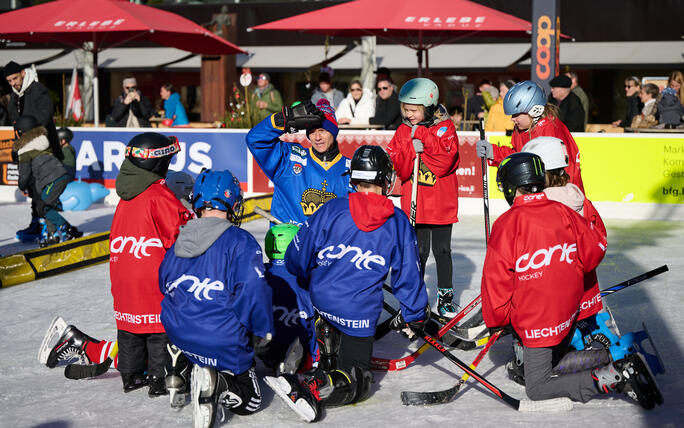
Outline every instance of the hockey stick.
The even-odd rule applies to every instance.
[[[464,375],[455,386],[445,390],[429,392],[422,392],[406,391],[402,392],[402,402],[406,405],[419,405],[440,404],[449,402],[457,395],[467,375]],[[667,264],[627,280],[601,291],[601,296],[603,297],[647,279],[662,273],[668,271]],[[487,352],[488,348],[493,344],[494,336],[492,336],[487,346],[480,353],[471,366],[474,369]],[[653,348],[656,349],[654,344],[651,342]],[[452,331],[458,329],[454,328]]]
[[[265,218],[273,223],[277,224],[281,224],[282,222],[273,216],[272,214],[257,206],[254,207],[254,212]]]
[[[413,172],[412,190],[410,208],[410,213],[409,218],[411,226],[415,227],[416,223],[417,207],[417,199],[418,181],[420,158],[420,153],[416,153],[416,157],[414,161]],[[411,136],[412,142],[417,127],[415,124],[412,128]]]
[[[489,199],[488,196],[488,169],[487,165],[486,154],[481,160],[483,191],[484,216],[485,224],[485,242],[487,246],[490,233]],[[481,117],[479,122],[480,130],[480,139],[485,141],[485,135],[483,119]]]
[[[466,373],[475,379],[492,393],[507,404],[520,412],[529,413],[554,412],[567,411],[572,410],[572,401],[566,397],[535,401],[527,400],[518,400],[507,394],[481,376],[453,354],[441,343],[436,339],[428,334],[423,334],[421,338]],[[391,308],[387,308],[388,311],[393,310],[393,317],[397,312]]]
[[[392,371],[405,369],[417,358],[429,348],[429,345],[425,344],[409,355],[398,359],[389,359],[378,357],[373,357],[371,361],[371,369],[378,371]],[[474,309],[481,303],[481,298],[479,295],[460,311],[450,322],[446,324],[439,330],[437,335],[441,338],[445,334],[459,321]],[[385,302],[383,302],[384,307],[392,316],[397,312]]]
[[[444,404],[452,401],[470,376],[466,372],[461,378],[456,385],[446,390],[441,391],[427,392],[401,391],[401,402],[405,405],[427,405]],[[493,334],[489,339],[485,347],[480,352],[469,367],[474,370],[479,364],[492,346],[501,335],[504,330],[500,330]]]
[[[86,365],[76,364],[70,364],[65,367],[64,375],[68,378],[76,380],[100,376],[108,371],[118,353],[118,342],[115,342],[109,355],[105,360],[98,364],[90,364]]]

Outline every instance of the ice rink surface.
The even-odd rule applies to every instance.
[[[585,404],[575,403],[572,412],[557,414],[524,414],[516,412],[471,379],[454,402],[430,407],[404,407],[398,395],[404,390],[440,390],[452,386],[462,375],[459,369],[435,351],[429,350],[405,371],[376,373],[372,397],[360,404],[328,410],[319,425],[349,427],[452,426],[536,426],[571,427],[618,426],[669,427],[684,426],[684,263],[684,224],[675,222],[607,220],[609,246],[607,255],[598,270],[601,288],[605,288],[665,264],[669,265],[670,271],[606,298],[623,333],[639,329],[644,320],[663,357],[667,373],[657,376],[666,404],[648,412],[621,396],[602,397]],[[99,378],[79,381],[66,379],[60,366],[52,370],[38,363],[37,352],[46,329],[54,316],[59,315],[93,337],[112,340],[116,337],[107,263],[69,273],[0,290],[0,427],[187,427],[192,425],[192,406],[172,411],[167,397],[148,398],[146,387],[124,395],[118,371],[112,370]],[[464,305],[478,295],[485,250],[482,216],[463,216],[453,229],[452,242],[455,300]],[[231,416],[223,424],[234,426],[300,426],[305,424],[261,382],[262,409],[251,417]],[[505,392],[517,398],[525,398],[524,389],[508,379],[503,365],[512,355],[509,336],[494,345],[477,371]],[[7,255],[29,248],[14,241],[15,230],[28,226],[30,209],[27,203],[0,204],[0,254]],[[64,213],[69,221],[88,234],[109,230],[114,207],[96,205],[87,211]],[[400,357],[420,344],[410,343],[393,332],[376,343],[374,355],[386,357]],[[242,225],[262,243],[268,224],[264,219]],[[436,300],[434,262],[429,259],[426,278],[431,304]],[[454,350],[454,354],[469,364],[478,352]],[[271,374],[258,362],[257,375]]]

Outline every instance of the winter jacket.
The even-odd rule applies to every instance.
[[[118,204],[113,218],[110,234],[110,278],[117,329],[139,334],[165,332],[159,317],[161,309],[160,303],[163,297],[159,290],[158,277],[159,266],[166,252],[175,242],[180,227],[190,219],[190,214],[177,199],[161,178],[149,183],[151,173],[136,167],[125,160],[121,170],[127,172],[117,177],[117,192],[122,198]],[[140,185],[135,182],[147,183]]]
[[[340,104],[345,98],[343,92],[337,89],[333,88],[329,91],[325,93],[316,87],[312,94],[311,101],[315,106],[319,100],[324,98],[328,100],[331,105],[337,110]]]
[[[126,95],[124,92],[115,99],[110,115],[117,127],[126,127],[127,125],[130,110],[138,120],[140,127],[150,127],[149,119],[154,113],[154,109],[152,104],[149,99],[138,90],[137,91],[140,97],[140,101],[135,100],[127,105],[124,102]]]
[[[580,86],[576,86],[572,89],[572,93],[573,93],[577,96],[581,103],[582,107],[584,111],[584,118],[583,129],[585,129],[588,122],[588,118],[589,112],[590,107],[589,98],[585,91]]]
[[[643,107],[643,103],[641,103],[638,93],[631,96],[626,97],[627,107],[623,118],[620,122],[618,126],[625,127],[629,127],[634,117],[640,114]]]
[[[559,202],[551,201],[542,193],[517,196],[511,208],[499,217],[493,225],[485,259],[481,286],[483,315],[486,325],[491,328],[512,325],[526,347],[551,347],[561,342],[568,333],[580,310],[584,293],[584,275],[596,268],[605,255],[606,243],[605,238],[581,216]]]
[[[251,335],[267,338],[273,335],[272,293],[264,278],[264,268],[261,248],[249,233],[237,227],[233,227],[228,220],[210,217],[191,220],[181,228],[176,243],[166,254],[159,268],[158,288],[164,296],[161,306],[161,319],[170,341],[180,348],[192,363],[230,371],[235,374],[243,373],[253,365],[254,352],[251,342]]]
[[[186,112],[180,98],[180,96],[176,91],[170,94],[168,99],[164,100],[164,109],[165,117],[168,118],[174,119],[172,125],[173,126],[188,125],[189,123]]]
[[[337,198],[327,203],[308,219],[288,247],[285,257],[285,263],[288,270],[308,285],[312,303],[318,313],[343,333],[357,337],[372,337],[382,310],[383,295],[382,286],[392,269],[391,282],[393,293],[400,303],[403,316],[408,322],[424,319],[427,295],[421,274],[415,233],[404,213],[393,205],[388,198],[375,194],[355,193],[346,198]]]
[[[351,92],[347,95],[336,110],[336,116],[338,121],[343,118],[346,118],[351,120],[350,124],[354,125],[357,124],[365,125],[369,124],[369,118],[375,116],[375,98],[372,92],[364,87],[361,97],[358,102],[354,101]]]
[[[425,149],[420,158],[418,185],[416,222],[420,224],[451,224],[458,221],[458,178],[456,174],[460,159],[458,151],[458,140],[452,120],[446,119],[429,127],[417,126],[414,137],[422,141]],[[388,146],[388,151],[393,162],[398,177],[401,181],[401,206],[405,213],[410,214],[412,191],[413,168],[416,156],[411,137],[412,128],[404,123],[398,128]]]
[[[521,151],[524,145],[532,139],[541,136],[550,136],[558,138],[564,142],[568,152],[569,164],[565,169],[566,173],[571,177],[571,182],[576,185],[586,194],[581,177],[580,162],[580,155],[579,150],[573,138],[568,129],[559,119],[551,117],[542,117],[528,130],[524,131],[514,130],[511,139],[512,148],[507,146],[493,145],[493,160],[488,161],[491,166],[498,166],[501,161],[510,154]]]
[[[263,90],[256,88],[250,95],[249,102],[252,116],[256,119],[255,122],[259,122],[273,114],[280,112],[283,106],[283,101],[280,93],[270,82]],[[257,101],[264,101],[267,103],[267,107],[262,109],[255,106]]]
[[[35,187],[40,193],[44,187],[61,177],[67,174],[67,171],[62,163],[53,154],[50,148],[47,131],[42,125],[25,133],[14,142],[12,150],[17,154],[18,160],[18,186],[20,190],[27,191],[33,180]]]
[[[511,119],[511,116],[504,113],[503,106],[503,99],[499,98],[496,102],[490,109],[485,122],[485,131],[490,132],[505,132],[514,128],[514,124]]]
[[[607,236],[606,228],[599,214],[593,205],[584,195],[578,187],[569,182],[566,186],[560,187],[548,187],[543,190],[549,200],[560,202],[572,209],[586,219],[602,236]],[[578,316],[578,320],[584,319],[597,313],[603,308],[596,270],[593,270],[584,276],[584,293],[580,307],[580,312]]]
[[[280,221],[301,224],[327,201],[339,197],[344,197],[352,190],[347,175],[342,175],[349,169],[350,160],[339,153],[328,162],[324,162],[314,155],[312,148],[305,148],[298,144],[283,142],[278,138],[284,133],[283,129],[276,126],[272,115],[250,130],[246,138],[247,146],[264,173],[274,184],[274,192],[270,212]]]
[[[72,181],[74,179],[76,168],[76,153],[74,147],[68,143],[62,146],[62,150],[64,158],[63,161],[64,166],[69,176],[69,181]]]
[[[382,99],[379,95],[376,99],[375,115],[369,119],[370,124],[382,125],[389,130],[394,130],[398,128],[401,123],[402,118],[400,108],[400,104],[397,92],[395,90],[388,99]]]
[[[549,102],[558,106],[560,111],[560,119],[566,126],[570,132],[584,132],[584,117],[585,113],[579,97],[572,92],[569,92],[565,99],[559,102],[550,95],[549,98]]]

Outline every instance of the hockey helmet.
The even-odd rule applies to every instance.
[[[197,179],[193,188],[193,194],[192,205],[194,210],[198,211],[206,208],[219,210],[228,212],[227,217],[234,225],[239,225],[242,219],[242,211],[244,198],[240,183],[233,175],[230,171],[213,171],[208,169],[201,172]]]
[[[349,172],[352,185],[361,182],[371,183],[381,187],[384,195],[390,194],[394,184],[396,176],[391,159],[385,150],[381,146],[365,145],[358,148],[354,153],[352,158]]]
[[[544,165],[541,159],[537,154],[521,152],[511,154],[500,163],[497,173],[497,183],[498,187],[503,193],[509,205],[513,205],[517,188],[523,187],[534,193],[543,190],[545,182],[545,170]]]
[[[14,130],[16,135],[20,136],[24,133],[29,131],[39,126],[37,119],[33,116],[29,115],[23,115],[16,119],[14,123]]]
[[[71,142],[74,136],[73,132],[68,128],[64,127],[60,127],[62,128],[57,129],[57,133],[58,139],[60,142],[64,139],[67,143]]]
[[[504,111],[506,115],[513,115],[521,113],[526,113],[534,118],[538,118],[543,114],[545,106],[547,102],[547,97],[543,89],[533,81],[527,80],[515,84],[506,94],[504,98]]]
[[[548,171],[567,167],[569,156],[566,146],[562,140],[556,137],[542,136],[531,140],[522,148],[521,152],[527,152],[535,154],[541,158],[546,170]]]
[[[401,88],[399,94],[399,101],[402,103],[420,105],[424,105],[426,112],[425,119],[433,118],[434,112],[438,105],[439,93],[438,87],[432,80],[425,78],[414,78],[406,82]]]
[[[176,137],[172,136],[166,136],[158,133],[146,132],[137,135],[131,139],[126,148],[125,155],[128,160],[134,165],[140,168],[154,173],[162,177],[166,176],[172,157],[182,149]]]
[[[269,260],[280,260],[284,259],[287,247],[300,229],[297,225],[286,223],[275,225],[268,230],[265,237],[265,251]]]
[[[189,200],[193,190],[194,180],[192,176],[182,171],[170,171],[166,178],[166,184],[172,191],[179,200]]]

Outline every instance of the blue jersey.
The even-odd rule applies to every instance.
[[[273,124],[273,115],[268,117],[251,129],[246,138],[248,148],[265,174],[274,184],[274,193],[270,212],[279,220],[300,225],[326,202],[337,197],[343,197],[352,191],[347,174],[343,176],[350,166],[350,160],[340,154],[329,162],[323,162],[314,155],[311,148],[307,149],[300,145],[281,141],[279,137],[284,133],[282,128],[278,128]]]
[[[272,293],[264,278],[264,268],[261,249],[255,239],[247,232],[237,227],[229,227],[202,255],[192,258],[183,258],[175,255],[175,244],[166,254],[159,270],[159,285],[164,297],[162,302],[161,319],[170,341],[180,348],[193,363],[239,374],[249,369],[253,363],[254,353],[250,341],[250,333],[263,337],[273,333]]]
[[[338,198],[325,204],[305,223],[288,247],[285,257],[286,265],[289,271],[301,278],[307,278],[311,300],[316,311],[341,331],[350,336],[363,337],[373,336],[382,310],[383,295],[382,286],[391,270],[391,277],[393,293],[400,303],[402,312],[407,321],[423,320],[427,303],[427,294],[421,274],[415,233],[406,216],[400,209],[393,207],[394,213],[377,229],[367,232],[360,230],[351,217],[348,198]]]
[[[288,349],[293,340],[298,337],[303,346],[308,349],[314,360],[318,361],[318,348],[315,335],[314,312],[309,293],[298,285],[297,278],[288,271],[284,264],[284,260],[274,260],[266,265],[266,280],[273,293],[273,311],[275,334],[269,350],[262,358],[267,365],[273,366],[283,360]]]

